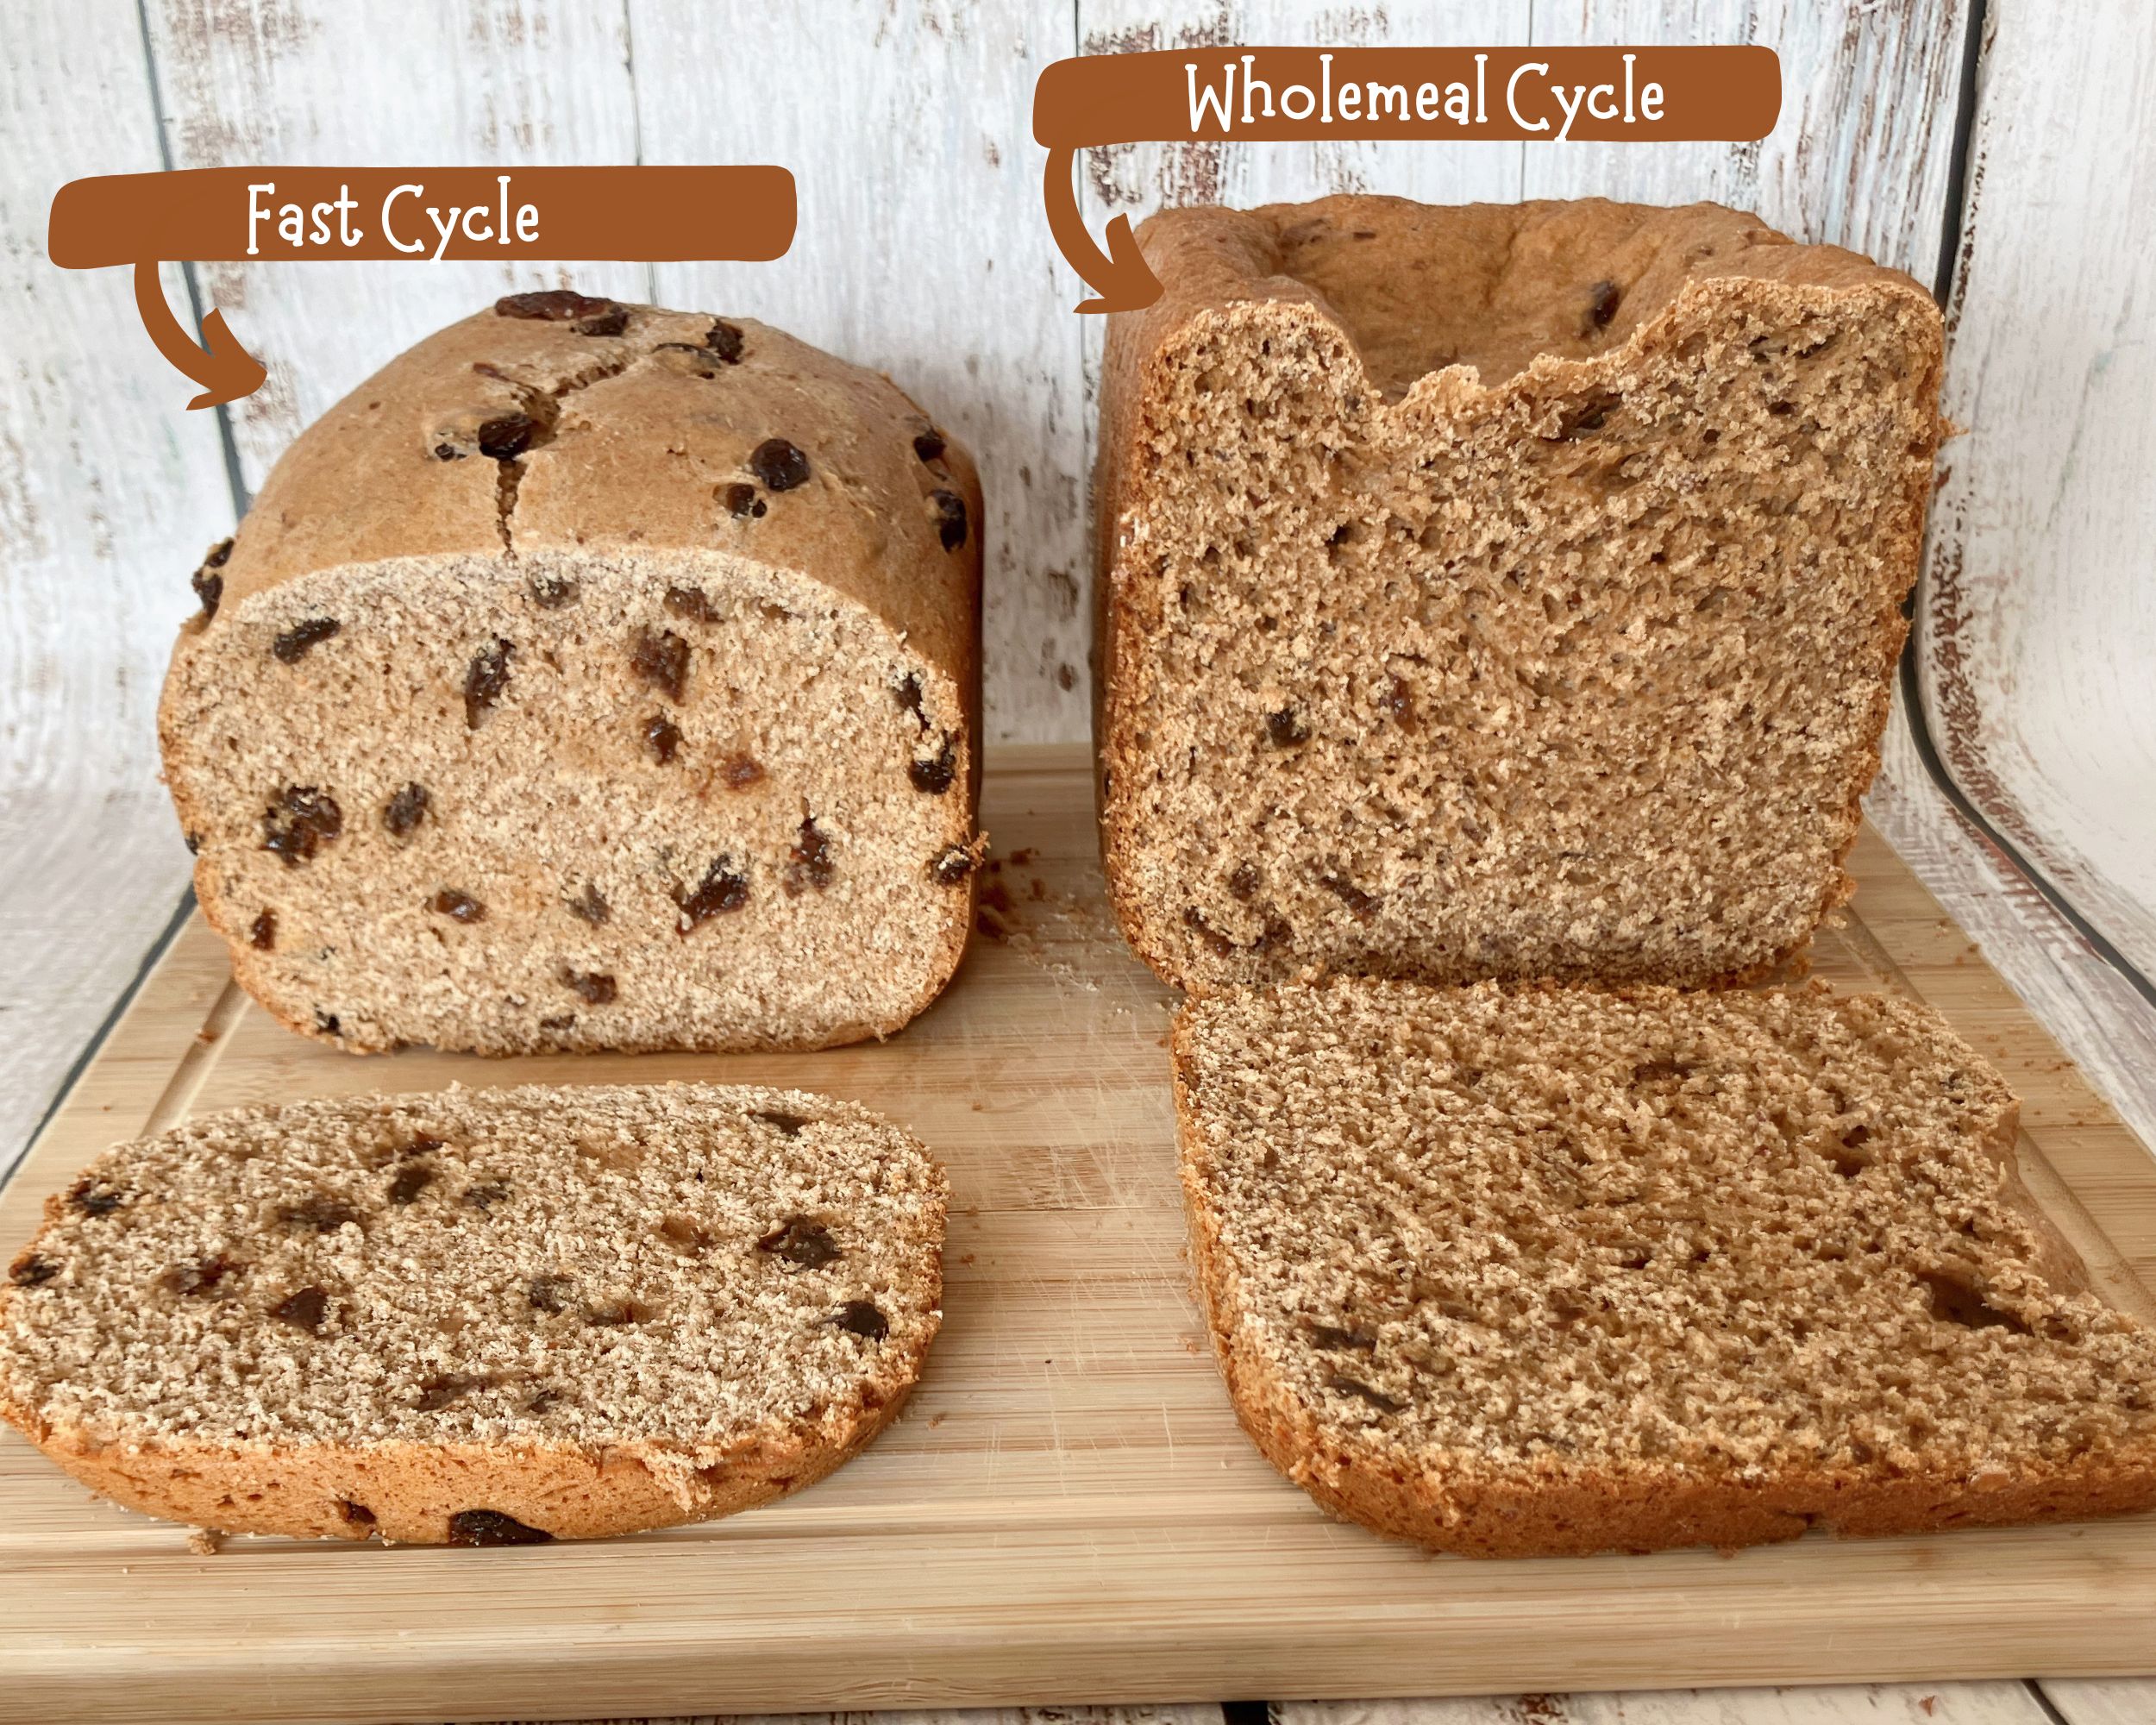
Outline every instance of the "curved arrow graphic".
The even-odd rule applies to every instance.
[[[1074,178],[1075,150],[1064,147],[1050,151],[1044,181],[1046,210],[1051,233],[1066,260],[1099,296],[1081,302],[1075,308],[1081,314],[1143,310],[1159,298],[1163,291],[1137,245],[1127,215],[1117,215],[1106,227],[1107,250],[1104,253],[1086,229],[1078,203]]]
[[[231,336],[220,310],[212,309],[202,321],[208,351],[195,343],[170,308],[163,294],[157,260],[143,259],[135,265],[135,297],[139,313],[157,349],[170,363],[205,389],[187,405],[190,411],[219,405],[251,393],[266,380],[266,368]]]

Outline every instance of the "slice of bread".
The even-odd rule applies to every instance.
[[[1152,308],[1110,318],[1099,457],[1100,740],[1103,853],[1113,902],[1131,944],[1165,980],[1187,987],[1281,981],[1310,968],[1455,983],[1489,978],[1692,984],[1754,976],[1798,951],[1852,887],[1843,866],[1877,763],[1940,430],[1941,317],[1913,279],[1833,247],[1797,245],[1740,211],[1580,202],[1444,207],[1352,195],[1300,205],[1162,211],[1138,236],[1165,292]]]
[[[1783,1540],[1819,1523],[1853,1535],[2091,1516],[2156,1506],[2156,1334],[2090,1293],[2080,1262],[2023,1191],[2012,1162],[2017,1104],[1997,1076],[1929,1010],[1889,996],[1597,992],[1346,982],[1194,999],[1174,1036],[1183,1170],[1200,1293],[1238,1415],[1268,1458],[1329,1509],[1386,1533],[1465,1555],[1558,1554]]]
[[[362,1053],[412,1042],[477,1052],[823,1047],[892,1033],[928,1006],[956,969],[971,925],[978,763],[981,494],[967,454],[893,384],[763,325],[555,292],[512,296],[418,342],[331,409],[282,456],[235,536],[196,575],[203,610],[181,630],[160,707],[163,757],[206,918],[229,943],[236,980],[287,1026]]]
[[[890,1421],[916,1379],[938,1325],[946,1182],[920,1144],[858,1106],[798,1091],[670,1085],[511,1089],[309,1101],[213,1115],[108,1151],[59,1196],[0,1293],[0,1413],[83,1483],[135,1509],[222,1530],[470,1545],[610,1534],[730,1513],[814,1482],[858,1450]]]

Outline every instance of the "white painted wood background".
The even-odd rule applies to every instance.
[[[989,729],[1000,740],[1082,736],[1087,721],[1086,490],[1100,325],[1068,314],[1082,290],[1049,243],[1028,116],[1038,71],[1067,53],[1205,42],[1763,41],[1783,56],[1784,117],[1758,146],[1328,145],[1135,147],[1098,152],[1081,168],[1088,221],[1200,198],[1244,203],[1367,188],[1442,201],[1589,194],[1742,204],[1802,238],[1847,243],[1932,282],[1953,257],[1949,411],[1971,431],[1949,448],[1919,616],[1922,715],[1962,793],[2066,902],[2146,974],[2156,969],[2156,492],[2146,477],[2156,388],[2156,12],[2143,0],[2097,0],[2071,13],[2031,1],[1902,0],[1469,0],[1315,6],[1269,0],[9,0],[0,41],[0,1169],[9,1164],[180,900],[187,863],[156,779],[150,718],[170,632],[191,607],[185,575],[298,428],[411,340],[511,287],[552,284],[761,317],[894,375],[980,454],[990,499]],[[218,306],[270,371],[266,387],[224,414],[182,412],[191,388],[163,364],[135,321],[126,273],[62,274],[43,260],[46,207],[63,179],[96,172],[283,161],[383,164],[780,160],[798,176],[802,228],[790,256],[772,266],[266,265],[165,272],[174,308]],[[2156,1009],[1939,790],[1899,714],[1871,815],[2141,1136],[2156,1142]],[[2156,1720],[2156,1684],[2051,1682],[1282,1707],[1279,1725],[1888,1721],[2090,1725]],[[1218,1709],[1098,1710],[1094,1725],[1218,1725]],[[1950,244],[1958,119],[1971,129],[1966,208]],[[966,1715],[979,1725],[1055,1725],[1063,1714]],[[1960,80],[1972,27],[1985,47],[1970,104]]]

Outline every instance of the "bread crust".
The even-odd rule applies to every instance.
[[[630,304],[621,332],[586,335],[568,321],[481,311],[436,332],[392,360],[312,423],[279,460],[232,539],[215,555],[218,599],[179,631],[159,710],[165,778],[190,844],[216,825],[201,741],[191,723],[185,685],[216,670],[234,626],[292,582],[334,586],[387,562],[418,576],[486,565],[510,587],[548,557],[622,556],[689,586],[717,562],[751,562],[818,593],[924,662],[935,712],[956,716],[952,735],[963,793],[948,796],[948,844],[975,842],[981,766],[984,501],[972,456],[887,378],[837,359],[763,323]],[[822,1049],[892,1035],[935,1000],[962,961],[974,921],[975,881],[970,878],[933,896],[932,957],[911,993],[887,1012],[802,1036],[715,1030],[611,1039],[608,1051],[769,1051]],[[204,918],[228,944],[235,980],[288,1030],[355,1052],[385,1052],[394,1042],[326,1028],[248,943],[255,905],[231,900],[215,856],[203,850],[193,879]],[[726,515],[716,498],[765,431],[814,442],[815,477],[726,542],[713,524]],[[516,484],[472,445],[488,415],[555,414],[548,436],[518,458]],[[956,549],[942,543],[935,499],[958,497],[967,530]],[[444,1044],[497,1057],[551,1050],[536,1040]],[[718,361],[705,344],[715,329],[730,330],[744,363]]]
[[[2074,1521],[2156,1509],[2156,1434],[2133,1449],[2056,1466],[2001,1465],[1976,1478],[1921,1466],[1814,1467],[1756,1479],[1699,1477],[1682,1470],[1641,1464],[1620,1469],[1549,1462],[1533,1468],[1501,1466],[1462,1451],[1414,1456],[1383,1443],[1344,1440],[1271,1366],[1249,1332],[1209,1185],[1197,1113],[1190,1010],[1178,1013],[1170,1036],[1181,1180],[1186,1201],[1194,1287],[1238,1421],[1269,1463],[1332,1515],[1389,1537],[1451,1554],[1472,1557],[1555,1557],[1708,1546],[1727,1549],[1796,1538],[1819,1526],[1845,1538],[1916,1534],[1969,1527]],[[2085,1294],[2092,1285],[2078,1256],[2018,1178],[2014,1154],[2019,1102],[2009,1105],[1990,1147],[2009,1176],[2009,1196],[2044,1241],[2043,1271],[2053,1283]],[[1413,993],[1415,983],[1361,983]],[[1652,991],[1616,989],[1620,999]]]
[[[1821,814],[1832,838],[1831,863],[1821,875],[1812,927],[1854,895],[1855,882],[1845,866],[1861,826],[1861,801],[1877,771],[1896,665],[1908,631],[1901,603],[1917,576],[1933,458],[1946,429],[1936,411],[1945,367],[1943,328],[1930,295],[1908,276],[1833,246],[1797,244],[1742,213],[1707,203],[1665,211],[1592,199],[1441,210],[1400,198],[1343,194],[1300,205],[1164,210],[1140,226],[1138,236],[1164,292],[1148,310],[1111,314],[1105,352],[1095,480],[1094,712],[1100,841],[1110,901],[1132,950],[1166,983],[1190,990],[1250,981],[1194,966],[1149,915],[1137,884],[1145,837],[1145,807],[1133,788],[1144,773],[1141,700],[1158,605],[1133,545],[1133,526],[1150,505],[1141,456],[1181,346],[1204,331],[1254,321],[1319,331],[1351,373],[1351,393],[1383,396],[1345,322],[1317,288],[1282,272],[1279,232],[1294,222],[1417,227],[1449,216],[1522,228],[1557,211],[1575,211],[1586,225],[1620,231],[1647,217],[1668,227],[1674,262],[1658,266],[1659,310],[1631,328],[1622,341],[1585,360],[1550,358],[1488,386],[1453,370],[1426,377],[1409,397],[1463,406],[1594,388],[1722,303],[1776,310],[1820,295],[1872,295],[1924,308],[1932,340],[1908,386],[1934,431],[1911,458],[1877,537],[1885,573],[1861,650],[1875,673],[1862,745],[1851,752],[1838,807]],[[1759,959],[1710,975],[1659,973],[1580,980],[1702,987],[1739,986],[1807,965],[1811,928]],[[1432,971],[1401,973],[1440,982],[1468,979]],[[1419,404],[1411,398],[1382,411],[1406,412]]]

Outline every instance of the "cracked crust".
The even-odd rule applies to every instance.
[[[107,1153],[47,1205],[45,1224],[0,1287],[0,1413],[76,1478],[133,1509],[223,1531],[418,1542],[514,1543],[622,1533],[729,1514],[813,1484],[872,1440],[904,1404],[938,1326],[946,1182],[921,1145],[862,1107],[799,1091],[676,1085],[506,1090],[320,1100],[214,1115]]]
[[[971,882],[937,863],[978,850],[981,493],[968,455],[887,381],[756,323],[553,294],[517,297],[429,336],[331,409],[279,461],[236,536],[197,573],[204,611],[181,631],[160,708],[160,741],[206,917],[230,944],[236,977],[285,1025],[360,1052],[414,1041],[475,1051],[813,1048],[893,1032],[931,1003],[958,964],[971,924]],[[598,882],[608,925],[563,913]],[[402,825],[392,807],[413,786],[426,794]]]
[[[1140,231],[1163,298],[1110,320],[1097,487],[1096,727],[1104,865],[1125,934],[1156,973],[1181,987],[1247,984],[1320,969],[1460,982],[1480,976],[1708,984],[1801,963],[1814,927],[1853,889],[1844,865],[1877,761],[1939,433],[1940,316],[1917,284],[1838,248],[1796,245],[1735,210],[1582,203],[1448,208],[1345,196],[1303,205],[1163,211]]]

